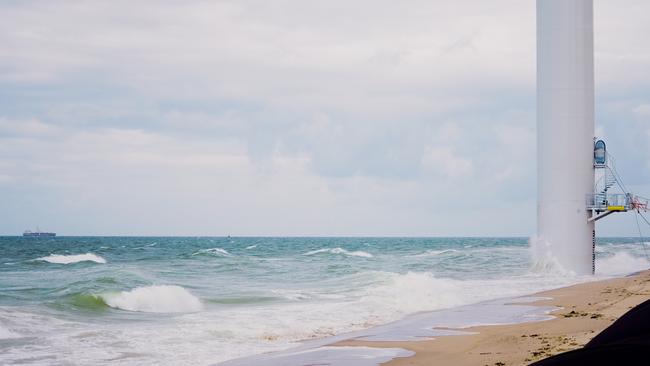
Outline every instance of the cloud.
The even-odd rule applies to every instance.
[[[440,147],[428,147],[422,157],[422,164],[426,170],[437,176],[456,178],[469,175],[472,172],[473,166],[471,161],[467,159],[455,156],[450,148]]]
[[[168,0],[131,2],[119,1],[5,2],[0,7],[0,165],[5,204],[0,214],[12,220],[0,224],[0,232],[11,233],[24,229],[31,217],[42,215],[41,222],[53,220],[70,233],[269,234],[300,234],[527,235],[534,230],[535,172],[535,3],[514,0],[410,1],[408,6],[392,1],[278,1],[246,0],[213,2]],[[636,151],[645,143],[650,80],[644,70],[650,68],[650,47],[645,43],[647,2],[602,0],[596,6],[596,52],[599,130],[608,137],[608,148],[619,157],[620,171],[636,184],[650,177],[636,167],[649,165],[650,154]],[[466,218],[481,218],[468,227]],[[435,209],[445,202],[445,212]]]
[[[34,136],[46,136],[55,134],[59,130],[56,126],[43,123],[35,119],[23,120],[11,120],[0,117],[0,136],[7,137]]]
[[[499,81],[498,88],[533,83],[533,29],[521,21],[521,12],[531,14],[531,7],[501,8],[500,19],[480,14],[488,8],[481,1],[472,1],[472,12],[440,3],[417,1],[407,7],[389,1],[346,4],[344,12],[341,3],[281,2],[271,5],[258,1],[134,3],[117,1],[112,3],[90,2],[85,3],[69,2],[54,4],[43,2],[16,3],[3,8],[2,53],[13,56],[1,60],[6,80],[41,81],[67,81],[83,75],[110,79],[124,87],[161,98],[231,98],[247,100],[286,109],[302,110],[316,106],[368,113],[368,106],[374,103],[374,109],[399,113],[403,103],[405,108],[434,109],[453,104],[458,95],[447,98],[446,94],[453,90],[467,92],[467,86],[479,78],[489,77]],[[446,90],[433,100],[412,94],[430,91],[433,85]],[[514,34],[503,23],[505,18],[522,31]],[[323,21],[324,14],[336,15],[336,21]],[[507,57],[529,62],[505,63]],[[471,62],[480,53],[482,63]]]

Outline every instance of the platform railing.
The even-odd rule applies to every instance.
[[[596,194],[588,194],[586,198],[586,205],[588,209],[599,211],[626,211],[634,208],[635,197],[631,194],[614,194],[598,193]]]

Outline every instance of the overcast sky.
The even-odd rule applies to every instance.
[[[528,236],[535,232],[536,199],[535,124],[535,2],[531,0],[369,0],[97,1],[0,1],[0,234],[17,234],[36,225],[66,235],[341,235]],[[595,0],[597,112],[597,132],[606,139],[627,186],[650,197],[650,3],[646,0]],[[632,213],[598,221],[598,235],[636,235]]]

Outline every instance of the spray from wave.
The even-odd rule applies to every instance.
[[[342,248],[338,247],[336,248],[325,248],[311,251],[304,254],[304,255],[309,256],[322,253],[337,254],[341,254],[349,256],[354,256],[358,257],[371,258],[374,256],[368,252],[360,251],[349,251]]]
[[[617,252],[611,256],[597,260],[596,265],[596,273],[604,275],[624,275],[650,268],[650,262],[646,259],[642,257],[637,257],[627,252]]]
[[[101,264],[105,264],[106,260],[100,256],[96,255],[92,253],[85,253],[87,254],[69,255],[57,255],[53,254],[49,256],[45,257],[37,258],[38,261],[43,261],[54,264],[70,264],[89,261]]]
[[[558,259],[554,255],[552,251],[552,245],[547,241],[541,239],[535,236],[531,236],[529,239],[529,248],[532,264],[530,271],[534,273],[548,273],[575,276],[574,272],[566,270],[560,263]]]
[[[173,313],[196,312],[203,310],[203,306],[200,300],[182,287],[170,285],[160,285],[156,286],[139,287],[129,291],[124,291],[117,293],[111,293],[98,295],[107,305],[113,308],[130,311],[156,313]]]

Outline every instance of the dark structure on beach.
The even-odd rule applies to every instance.
[[[575,350],[557,355],[531,364],[531,366],[560,366],[587,365],[591,366],[606,365],[650,365],[650,359],[648,351],[650,347],[650,300],[647,300],[622,316],[615,322],[595,337],[581,349]]]

